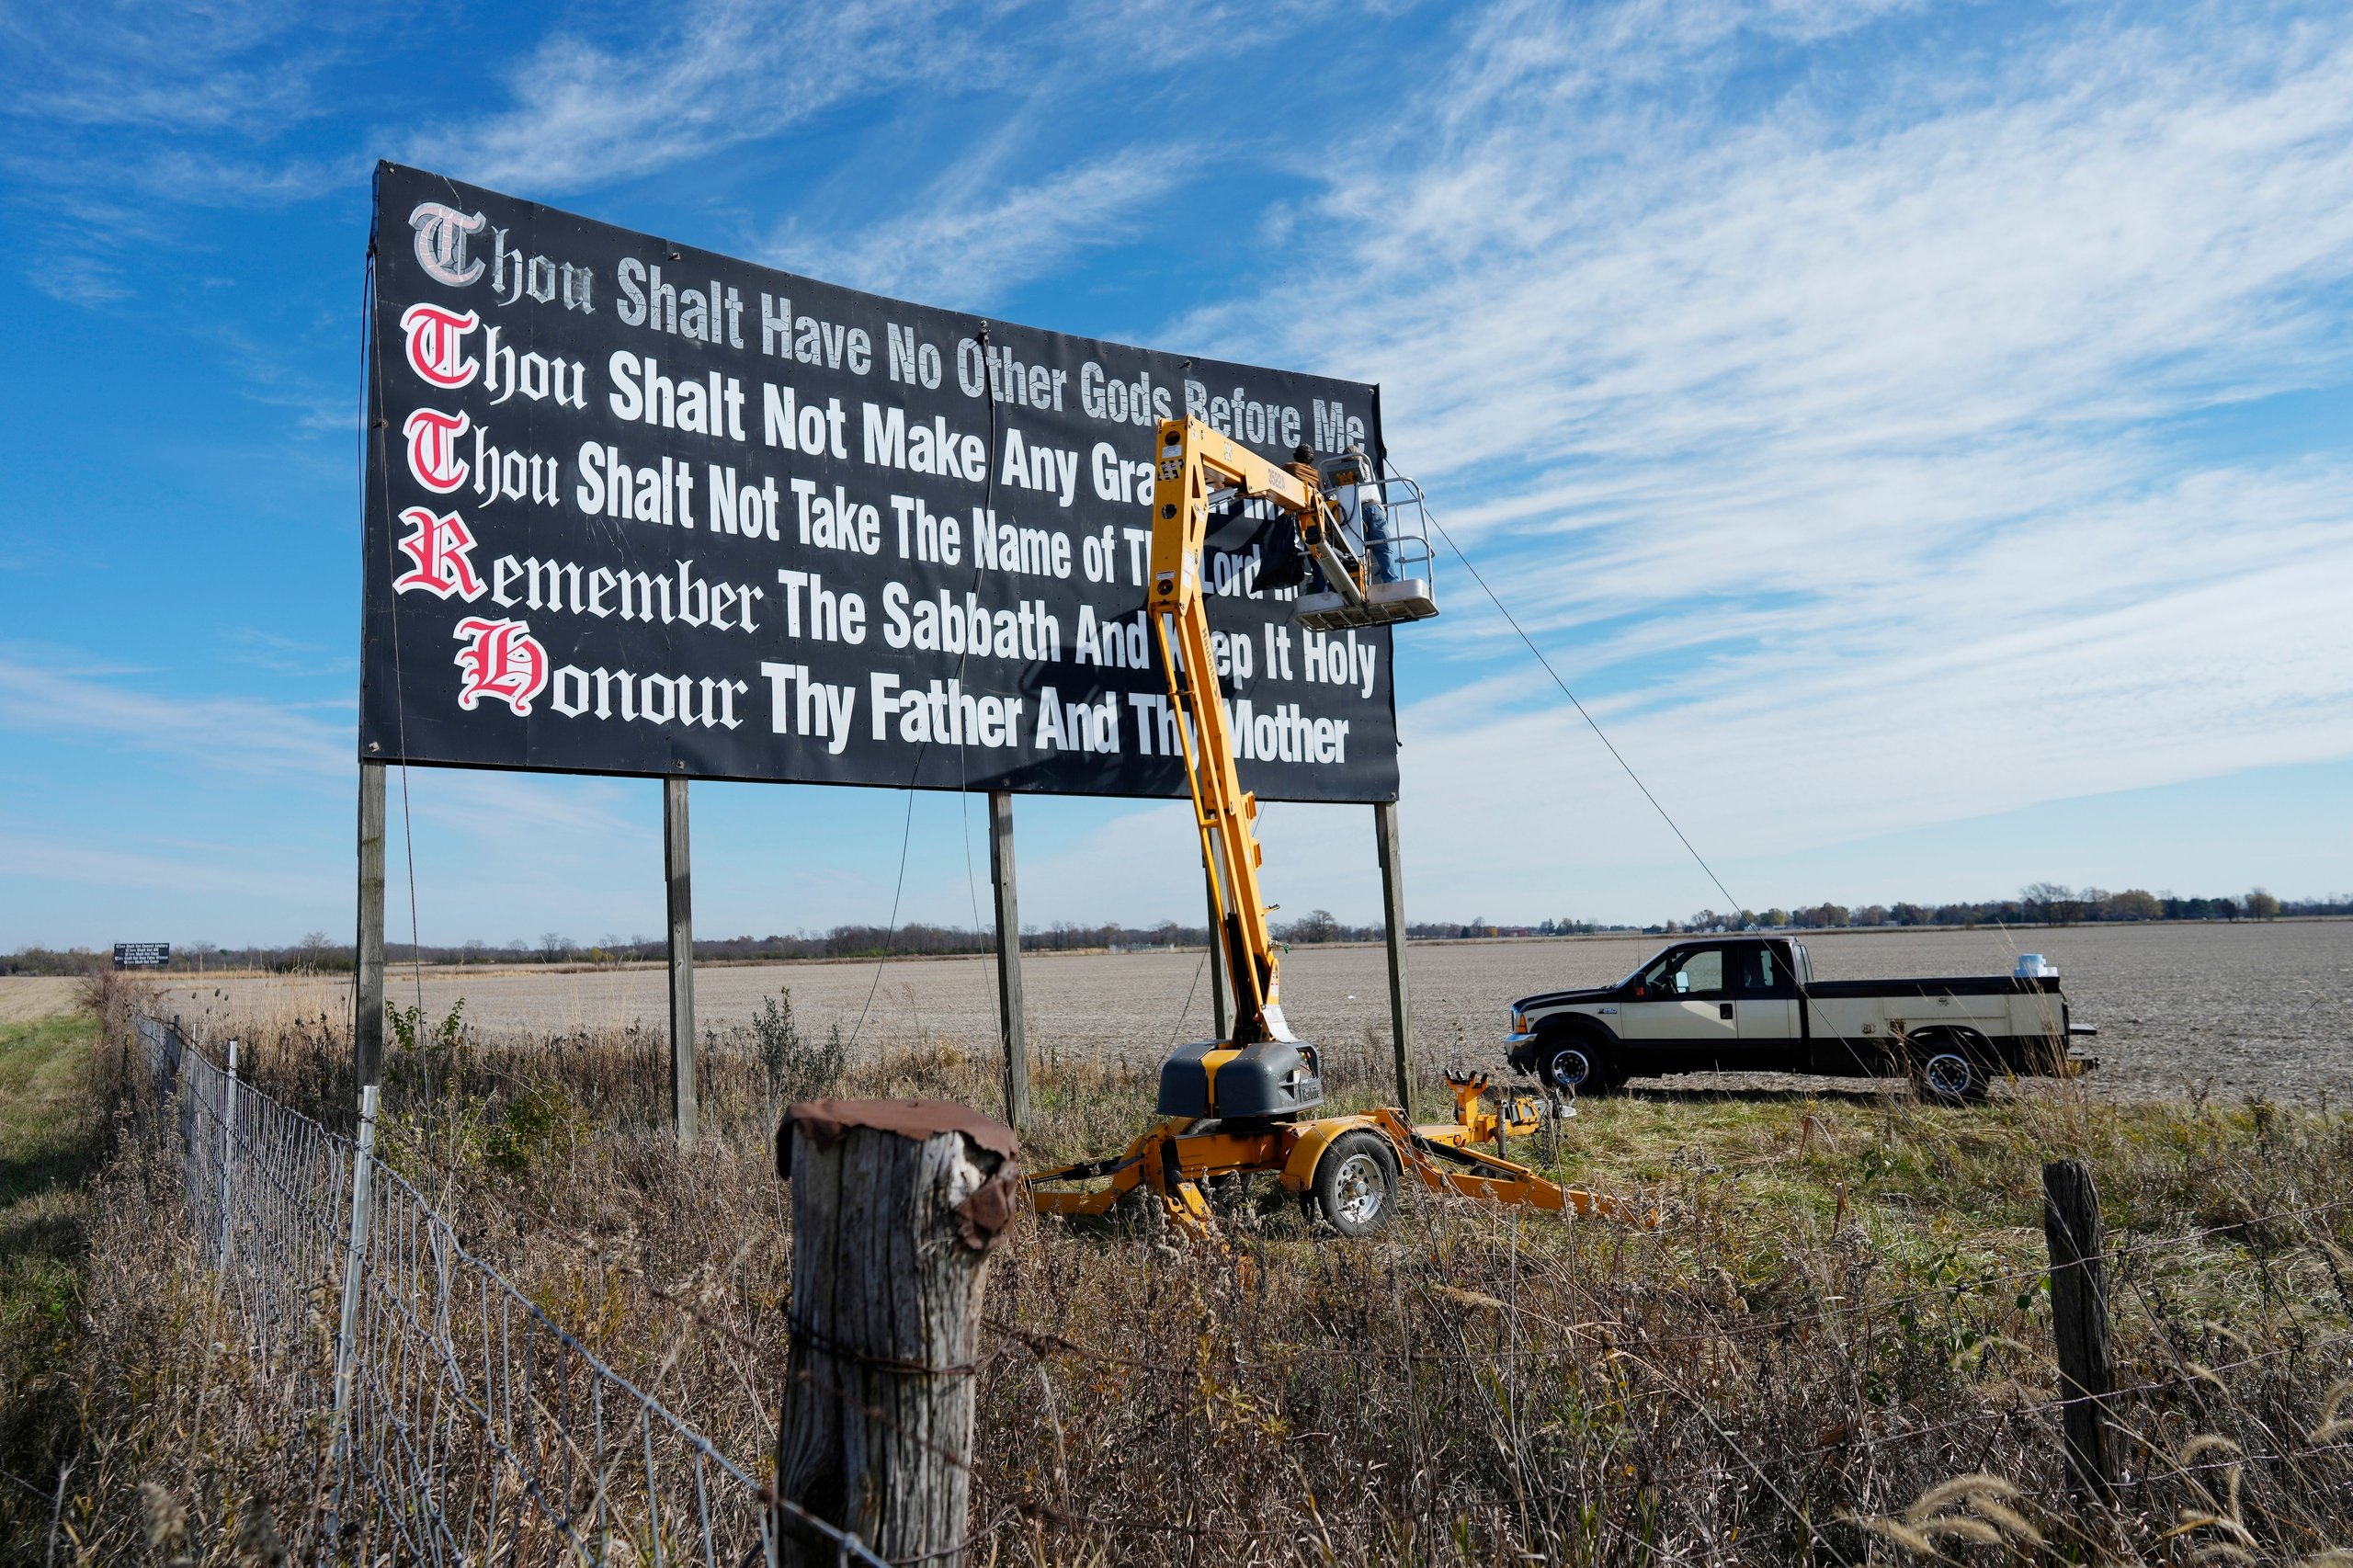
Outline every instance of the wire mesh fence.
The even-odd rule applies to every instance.
[[[143,1129],[178,1155],[187,1229],[237,1332],[249,1386],[279,1402],[282,1430],[316,1457],[314,1500],[305,1531],[322,1561],[452,1563],[511,1562],[740,1565],[793,1560],[880,1564],[861,1542],[773,1495],[705,1437],[608,1366],[461,1243],[450,1221],[373,1151],[374,1091],[364,1092],[358,1140],[343,1138],[239,1081],[234,1043],[217,1064],[165,1021],[142,1017],[135,1024],[140,1062],[153,1090]]]

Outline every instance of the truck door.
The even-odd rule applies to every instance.
[[[1779,952],[1768,943],[1757,942],[1737,949],[1733,1003],[1744,1064],[1762,1070],[1791,1070],[1800,1068],[1801,1039],[1800,1001],[1793,972]]]
[[[1638,996],[1623,1004],[1620,1030],[1629,1045],[1629,1069],[1634,1073],[1709,1070],[1720,1060],[1737,1056],[1738,1038],[1735,1002],[1726,983],[1726,949],[1713,944],[1677,949],[1664,955],[1637,981]]]

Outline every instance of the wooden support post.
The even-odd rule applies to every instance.
[[[358,839],[358,862],[354,1019],[355,1082],[360,1088],[381,1083],[385,1024],[384,977],[386,790],[386,765],[364,760],[360,763]]]
[[[1210,976],[1214,1007],[1215,1039],[1222,1041],[1230,1038],[1227,992],[1226,988],[1223,936],[1219,925],[1217,901],[1212,892],[1207,896]]]
[[[1406,963],[1405,915],[1396,801],[1378,801],[1373,804],[1378,857],[1381,875],[1396,1090],[1399,1106],[1409,1122],[1413,1119],[1413,1075]]]
[[[2105,1406],[2115,1387],[2104,1272],[2105,1234],[2092,1177],[2085,1161],[2065,1158],[2044,1165],[2045,1230],[2051,1267],[2050,1280],[2067,1467],[2072,1486],[2081,1499],[2104,1507],[2112,1505],[2118,1479],[2116,1446]]]
[[[1013,802],[1010,791],[995,790],[989,793],[991,866],[995,894],[997,974],[1004,1067],[1003,1087],[1006,1120],[1017,1131],[1026,1131],[1029,1123],[1029,1079],[1013,821]]]
[[[966,1537],[977,1365],[988,1251],[1022,1207],[1016,1139],[1008,1129],[966,1108],[942,1101],[817,1101],[790,1107],[778,1134],[779,1168],[792,1188],[793,1271],[788,1312],[790,1343],[779,1435],[777,1539],[784,1563],[835,1563],[835,1546],[793,1509],[854,1533],[882,1560],[958,1568]]]
[[[671,1096],[674,1135],[680,1142],[690,1142],[696,1135],[698,1113],[695,1048],[695,1024],[688,779],[674,777],[663,778],[664,830],[666,892]]]

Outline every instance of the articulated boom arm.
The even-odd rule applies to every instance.
[[[1328,1117],[1310,1115],[1324,1096],[1313,1050],[1289,1032],[1279,1002],[1279,960],[1260,886],[1256,800],[1239,783],[1202,592],[1202,558],[1213,495],[1267,501],[1299,519],[1302,540],[1313,548],[1341,517],[1313,464],[1274,465],[1192,418],[1158,425],[1148,607],[1178,725],[1210,894],[1237,1005],[1231,1040],[1178,1047],[1163,1062],[1156,1121],[1119,1156],[1035,1172],[1029,1179],[1031,1202],[1040,1213],[1098,1217],[1141,1187],[1179,1231],[1204,1239],[1216,1233],[1204,1184],[1222,1177],[1270,1174],[1345,1235],[1368,1235],[1390,1221],[1400,1183],[1408,1176],[1431,1191],[1657,1223],[1611,1199],[1563,1187],[1504,1156],[1506,1138],[1535,1131],[1539,1110],[1526,1096],[1506,1096],[1495,1111],[1485,1110],[1486,1076],[1449,1074],[1457,1106],[1453,1123],[1414,1125],[1408,1107]],[[1378,588],[1403,587],[1404,593],[1328,593],[1348,625],[1382,624],[1436,614],[1426,582],[1399,583],[1384,575]]]
[[[1255,833],[1256,797],[1241,790],[1212,653],[1201,583],[1201,565],[1212,492],[1235,491],[1244,498],[1267,500],[1296,515],[1313,516],[1324,502],[1313,467],[1279,468],[1195,419],[1162,421],[1158,428],[1148,605],[1175,704],[1203,854],[1236,1003],[1234,1045],[1292,1039],[1279,1006],[1279,962],[1257,877],[1262,856]]]

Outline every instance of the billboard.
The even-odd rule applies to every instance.
[[[1377,387],[1135,348],[914,305],[778,272],[387,163],[379,166],[371,256],[360,749],[368,760],[608,774],[1149,796],[1185,795],[1178,732],[1143,608],[1155,421],[1189,412],[1278,461],[1299,445],[1381,452]],[[1318,634],[1290,623],[1292,590],[1257,585],[1263,517],[1243,508],[1214,525],[1203,576],[1244,785],[1272,800],[1370,801],[1397,796],[1394,703],[1388,631]]]
[[[118,942],[113,947],[113,966],[118,969],[168,967],[172,945],[166,942]]]

